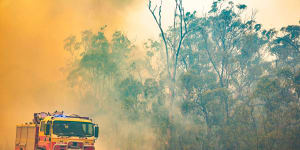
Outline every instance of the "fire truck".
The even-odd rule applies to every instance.
[[[42,113],[34,113],[34,118],[32,122],[23,124],[17,125],[16,129],[16,133],[15,150],[95,150],[94,143],[98,137],[98,133],[99,129],[97,124],[93,123],[89,117],[82,117],[78,115],[66,115],[62,112],[57,111],[53,113],[40,112]]]

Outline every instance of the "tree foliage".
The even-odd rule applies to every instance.
[[[167,29],[163,29],[161,18],[162,12],[162,3],[154,7],[151,0],[147,6],[161,32],[160,41],[148,40],[144,45],[144,54],[136,57],[134,53],[137,49],[124,33],[118,31],[114,33],[111,38],[107,38],[104,26],[96,33],[89,31],[83,31],[79,42],[74,35],[65,40],[65,49],[70,52],[71,57],[69,67],[68,80],[75,90],[79,92],[83,102],[89,102],[93,104],[93,114],[102,116],[112,112],[116,117],[112,118],[114,130],[110,130],[104,136],[116,135],[119,139],[114,142],[115,146],[122,149],[144,149],[146,138],[145,133],[149,134],[149,127],[155,136],[152,149],[170,150],[189,149],[220,149],[224,150],[245,149],[276,149],[296,149],[300,147],[300,101],[299,38],[300,25],[290,25],[278,31],[274,29],[266,30],[262,24],[257,23],[254,16],[243,18],[246,14],[247,6],[243,4],[236,4],[232,1],[218,0],[212,3],[210,11],[204,16],[200,16],[195,12],[188,12],[184,10],[182,0],[175,0],[174,24]],[[125,134],[121,134],[122,128],[119,122],[127,121],[141,132],[132,132]],[[120,139],[129,144],[119,143]],[[137,125],[142,123],[142,127]]]

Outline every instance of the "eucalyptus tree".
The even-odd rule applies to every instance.
[[[251,133],[251,135],[239,137],[251,140],[256,147],[258,145],[256,141],[258,127],[256,125],[256,110],[249,102],[249,93],[251,93],[258,79],[262,76],[271,72],[271,63],[265,61],[263,57],[268,51],[268,45],[272,38],[275,30],[263,30],[262,25],[255,22],[254,16],[250,16],[250,19],[243,18],[247,6],[242,4],[235,5],[232,1],[215,1],[212,5],[211,10],[203,17],[195,17],[190,25],[193,30],[192,34],[188,34],[183,41],[182,46],[182,50],[180,54],[178,67],[181,74],[181,86],[183,87],[182,112],[193,115],[197,118],[207,127],[206,134],[202,140],[208,141],[204,149],[234,149],[239,147],[243,149],[247,147],[239,141],[235,141],[231,138],[238,138],[238,136],[233,136],[235,130],[243,130]],[[243,115],[249,119],[242,119]],[[213,143],[219,143],[219,145],[211,144]]]
[[[289,25],[289,26],[281,28],[281,32],[277,33],[277,37],[275,37],[273,41],[270,45],[271,45],[271,53],[275,55],[276,57],[277,66],[279,67],[283,67],[288,66],[292,68],[295,73],[300,68],[299,64],[300,56],[300,26],[298,25]]]
[[[182,0],[174,0],[175,6],[173,16],[173,25],[167,30],[163,28],[162,15],[163,0],[160,0],[160,4],[153,6],[153,0],[148,0],[148,8],[153,17],[155,22],[159,29],[162,41],[164,46],[166,59],[166,68],[169,80],[168,88],[171,96],[169,97],[170,109],[170,121],[171,121],[169,130],[170,138],[169,145],[169,149],[177,149],[180,147],[176,147],[176,144],[173,138],[175,138],[175,128],[173,128],[174,106],[174,102],[176,99],[176,78],[178,63],[179,55],[181,51],[182,47],[182,43],[184,39],[191,31],[189,27],[193,17],[189,12],[185,12],[183,5]],[[172,34],[171,36],[167,35],[171,32]]]
[[[261,54],[265,53],[264,49],[268,41],[262,33],[261,24],[256,24],[253,17],[248,20],[243,20],[242,15],[246,8],[246,5],[241,4],[237,5],[230,1],[217,1],[214,2],[210,11],[206,16],[195,19],[196,23],[194,25],[198,26],[198,30],[187,36],[183,43],[183,49],[180,55],[180,68],[182,68],[183,72],[193,72],[199,75],[203,74],[212,73],[216,75],[216,80],[219,84],[217,87],[234,94],[232,96],[241,100],[243,99],[245,93],[250,92],[250,88],[257,79],[264,73],[266,73],[269,64],[264,61]],[[220,97],[224,103],[225,115],[225,119],[230,116],[231,108],[233,106],[229,96],[223,92],[225,94]]]
[[[154,19],[159,29],[162,42],[164,46],[166,59],[166,63],[168,76],[172,83],[175,84],[176,80],[176,76],[177,72],[179,55],[182,49],[182,43],[185,38],[189,33],[193,31],[193,30],[190,26],[195,14],[194,13],[186,12],[183,6],[183,4],[182,0],[174,0],[175,6],[173,16],[173,25],[168,28],[169,29],[164,29],[162,19],[162,13],[163,1],[161,0],[159,5],[157,5],[153,6],[153,1],[149,0],[148,7],[148,8]],[[174,94],[174,84],[169,87],[172,91],[173,96]]]
[[[94,98],[96,103],[101,103],[108,99],[115,99],[115,83],[120,81],[129,76],[127,70],[131,63],[126,59],[133,48],[133,45],[126,36],[119,31],[116,31],[112,36],[112,40],[110,41],[106,38],[105,31],[105,25],[97,33],[87,30],[82,32],[81,37],[77,41],[75,36],[71,36],[65,40],[65,49],[70,52],[72,57],[70,65],[70,71],[68,75],[68,79],[73,87],[78,90],[78,91],[84,99],[89,99]]]

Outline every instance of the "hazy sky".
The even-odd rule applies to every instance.
[[[275,28],[279,29],[283,26],[294,24],[298,24],[300,17],[300,0],[232,0],[237,4],[239,3],[248,5],[248,12],[257,11],[256,18],[258,23],[262,23],[264,27],[269,28]],[[158,34],[158,29],[154,22],[152,17],[145,5],[149,2],[146,0],[142,4],[138,5],[135,10],[128,14],[127,19],[125,23],[127,28],[126,29],[129,33],[129,35],[138,40],[151,36]],[[214,0],[183,0],[186,11],[192,11],[196,10],[199,15],[203,14],[209,11],[211,4]],[[163,14],[163,24],[170,24],[173,16],[171,14],[173,11],[171,6],[174,5],[174,0],[163,0]],[[159,0],[152,0],[155,1],[161,1]]]
[[[157,36],[158,30],[146,6],[146,1],[142,0],[0,0],[0,113],[3,123],[0,124],[0,134],[7,134],[9,140],[14,140],[14,135],[15,124],[31,119],[34,111],[52,111],[55,109],[63,109],[76,112],[76,102],[72,101],[74,98],[72,92],[67,86],[64,80],[66,74],[62,71],[66,63],[67,54],[63,49],[63,42],[66,37],[70,35],[78,35],[82,30],[89,29],[95,30],[105,24],[109,25],[108,30],[111,31],[119,29],[128,34],[131,39],[137,42],[141,42],[150,37]],[[257,16],[258,21],[268,28],[274,27],[278,28],[290,24],[298,24],[300,17],[300,0],[241,0],[238,2],[243,2],[249,5],[248,10],[255,9],[258,11]],[[211,0],[185,0],[186,10],[196,10],[203,13],[210,8]],[[164,0],[165,5],[164,10],[167,14],[164,18],[171,18],[167,15],[171,10],[170,3],[174,0]],[[3,133],[8,130],[11,133]]]

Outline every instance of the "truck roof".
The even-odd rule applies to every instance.
[[[58,121],[56,120],[63,121],[72,121],[83,122],[87,122],[91,123],[93,122],[89,119],[77,118],[65,116],[57,116],[59,117],[53,116],[48,116],[43,119],[45,121],[50,121],[48,120],[53,121]]]

